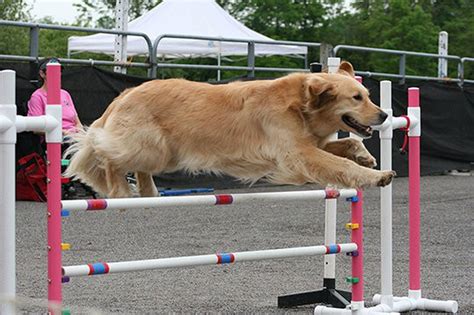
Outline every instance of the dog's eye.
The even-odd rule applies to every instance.
[[[361,94],[360,93],[352,97],[354,98],[354,99],[358,101],[362,101],[363,98]]]

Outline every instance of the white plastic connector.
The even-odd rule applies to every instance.
[[[364,301],[351,301],[350,307],[352,311],[356,311],[360,310],[364,308]]]
[[[409,290],[408,294],[408,298],[413,299],[415,299],[416,300],[421,298],[421,290]]]
[[[47,122],[46,131],[46,143],[62,143],[62,105],[46,105],[46,117],[47,115],[46,124]]]
[[[408,107],[407,113],[410,118],[410,126],[408,134],[409,137],[413,137],[413,136],[417,137],[421,136],[421,111],[420,107]]]

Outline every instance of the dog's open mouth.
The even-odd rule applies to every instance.
[[[342,116],[342,118],[343,122],[348,126],[354,130],[359,136],[366,137],[371,137],[372,135],[372,129],[370,126],[366,126],[360,123],[349,115],[346,114]]]

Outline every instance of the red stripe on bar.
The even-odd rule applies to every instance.
[[[233,203],[233,199],[232,195],[215,195],[216,199],[216,205],[227,204],[231,204]]]
[[[104,199],[93,199],[91,200],[87,200],[87,210],[103,210],[107,208],[107,201]]]
[[[325,199],[334,199],[339,197],[340,196],[340,192],[338,190],[334,189],[326,189],[325,192],[326,194]]]
[[[108,272],[109,274],[110,268],[110,267],[107,263],[103,263],[105,271],[103,272],[107,274]]]
[[[88,275],[93,275],[94,273],[94,268],[92,264],[88,264],[87,266],[89,267],[89,271]]]
[[[341,251],[341,247],[338,243],[337,245],[337,253],[340,253]]]

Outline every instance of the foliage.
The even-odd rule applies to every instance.
[[[351,45],[365,46],[399,50],[419,51],[437,53],[437,38],[439,29],[432,21],[431,14],[423,10],[423,8],[414,1],[400,0],[389,0],[385,2],[379,1],[363,1],[355,3],[356,13],[350,16],[356,23],[352,23],[352,32],[356,35],[352,40]],[[398,73],[399,56],[387,57],[387,54],[372,54],[368,56],[361,56],[365,59],[356,60],[361,64],[356,64],[357,68],[380,72]],[[417,57],[416,63],[407,61],[407,73],[414,73],[428,75],[435,75],[437,60]]]
[[[39,55],[46,57],[63,57],[67,56],[67,44],[69,36],[81,36],[86,33],[81,32],[77,32],[57,30],[41,29],[39,33]],[[55,24],[51,17],[47,17],[38,21],[39,23],[50,24]]]
[[[449,53],[460,56],[474,57],[474,0],[356,0],[264,0],[215,0],[233,16],[252,29],[274,39],[330,43],[334,45],[342,44],[403,50],[437,53],[438,32],[443,29],[449,33]],[[84,0],[75,4],[79,14],[75,25],[91,27],[110,28],[114,25],[115,0]],[[399,73],[399,56],[376,53],[368,53],[341,51],[340,55],[354,64],[357,69],[375,72]],[[28,54],[28,29],[0,27],[0,54]],[[66,56],[67,37],[75,33],[44,30],[40,31],[40,55]],[[0,6],[0,18],[11,20],[28,20],[30,8],[26,6],[24,0],[5,0]],[[407,74],[436,75],[437,60],[432,58],[407,57]],[[163,69],[159,71],[161,77],[179,76],[197,80],[216,79],[216,71]],[[258,66],[301,68],[303,60],[274,56],[255,59]],[[129,17],[134,19],[161,2],[161,0],[129,0],[130,4]],[[174,61],[180,63],[216,64],[216,59],[202,58],[198,59]],[[222,60],[222,64],[244,66],[248,63],[245,57]],[[93,54],[80,54],[81,58],[90,58],[111,60],[109,56]],[[466,77],[474,78],[474,64],[469,62],[466,66]],[[240,72],[222,71],[222,78],[228,78],[246,73]],[[309,61],[319,60],[319,50],[310,50]],[[450,74],[455,77],[457,68],[455,62],[450,61]],[[130,69],[128,73],[139,74],[145,73],[142,69]],[[280,74],[274,73],[259,73],[264,77]],[[135,57],[133,61],[143,61],[144,57]],[[41,22],[55,22],[49,19]]]
[[[20,55],[24,55],[28,53],[28,29],[24,28],[10,27],[0,27],[0,54]],[[0,3],[0,19],[16,21],[21,21],[28,20],[30,16],[30,9],[24,0],[5,0]]]
[[[80,26],[89,27],[93,26],[100,28],[113,28],[115,24],[115,12],[116,0],[84,0],[80,3],[75,3],[74,5],[79,12],[79,15],[76,24]],[[129,0],[129,18],[132,20],[140,16],[160,3],[162,0]],[[95,22],[93,15],[98,15],[99,17]]]

